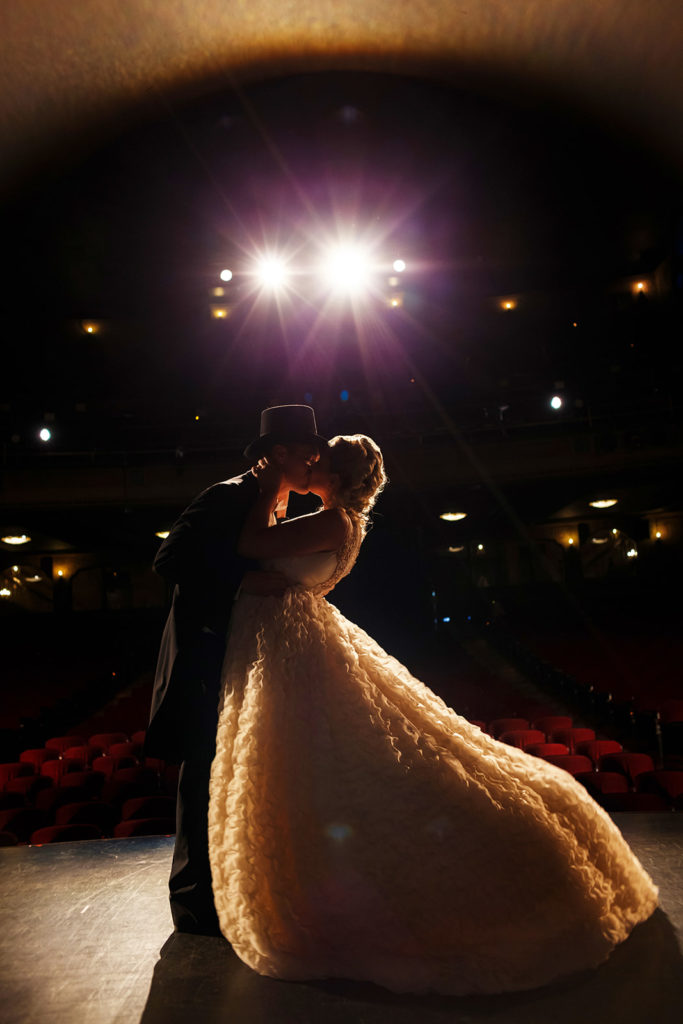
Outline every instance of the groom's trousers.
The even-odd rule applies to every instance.
[[[208,933],[218,932],[219,928],[214,904],[208,848],[208,815],[210,771],[215,752],[218,717],[219,689],[223,647],[222,642],[212,654],[211,665],[204,664],[203,678],[197,679],[197,693],[193,711],[193,720],[188,723],[186,753],[180,767],[176,812],[176,838],[169,883],[171,912],[176,928],[181,931]]]

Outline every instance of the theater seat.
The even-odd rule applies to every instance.
[[[541,730],[548,738],[554,730],[565,729],[571,729],[573,726],[573,720],[571,716],[550,715],[539,718],[532,723],[532,727]]]
[[[30,843],[35,846],[70,841],[95,840],[103,838],[101,830],[92,824],[69,824],[67,825],[53,825],[36,830],[30,837]]]
[[[40,767],[41,774],[51,779],[58,784],[64,776],[73,772],[81,772],[86,766],[86,762],[81,759],[67,758],[63,757],[56,760],[49,760],[44,762]]]
[[[654,762],[650,756],[644,753],[622,752],[603,756],[599,759],[599,770],[620,772],[627,777],[632,787],[634,787],[638,775],[654,771]]]
[[[566,744],[569,748],[571,753],[575,753],[577,743],[595,740],[596,736],[594,730],[590,728],[576,727],[574,728],[562,729],[554,730],[549,738],[553,742],[558,742]]]
[[[30,764],[34,766],[34,770],[39,773],[41,765],[47,760],[59,760],[59,754],[54,750],[43,748],[33,748],[22,751],[19,758],[20,762]]]
[[[599,740],[595,739],[577,743],[575,753],[590,757],[594,765],[598,765],[601,757],[608,754],[619,753],[623,751],[621,744],[613,740]]]
[[[527,748],[529,744],[543,743],[545,739],[545,734],[539,730],[525,729],[505,731],[498,737],[501,742],[523,749]]]
[[[118,823],[114,830],[114,838],[124,838],[136,836],[162,835],[167,836],[174,835],[176,827],[175,818],[151,818],[147,819],[131,819]]]
[[[83,770],[85,771],[69,773],[61,778],[59,785],[61,789],[69,789],[73,787],[82,787],[86,789],[91,797],[99,796],[106,780],[106,778],[103,773],[93,770]]]
[[[132,742],[111,743],[108,752],[109,756],[115,760],[126,758],[132,758],[138,764],[139,758],[141,753],[141,749],[140,745]]]
[[[111,836],[115,826],[119,819],[116,809],[110,805],[99,801],[86,801],[66,804],[56,810],[55,817],[55,825],[76,824],[88,824],[95,825],[106,836]]]
[[[636,791],[644,793],[656,793],[665,797],[674,806],[678,798],[683,797],[683,771],[667,770],[656,770],[652,772],[645,772],[638,775],[636,779]]]
[[[126,734],[122,732],[112,732],[108,733],[95,734],[89,737],[88,744],[100,746],[104,751],[108,751],[111,744],[127,742],[128,738]]]
[[[601,801],[603,807],[610,812],[662,812],[671,813],[668,801],[663,796],[653,793],[646,793],[629,792],[621,794],[604,794]]]
[[[25,776],[31,776],[35,774],[34,764],[20,761],[18,762],[10,762],[0,763],[0,787],[4,788],[8,781],[15,778]]]
[[[139,797],[125,801],[121,810],[121,820],[160,818],[175,818],[176,804],[174,798],[163,795],[153,795],[155,796]]]
[[[47,812],[34,808],[25,807],[0,811],[0,831],[6,831],[15,835],[19,842],[28,842],[31,835],[35,830],[47,825],[51,822],[51,817]]]
[[[48,790],[54,787],[54,783],[52,779],[43,775],[33,775],[29,776],[23,776],[9,781],[6,786],[6,794],[15,794],[20,797],[29,804],[33,804],[38,794],[43,790]]]
[[[590,771],[592,772],[578,773],[575,777],[588,791],[593,796],[597,798],[605,794],[614,793],[624,793],[629,792],[629,788],[628,781],[624,775],[614,772]]]
[[[539,757],[544,758],[548,755],[569,755],[569,749],[566,745],[557,743],[549,743],[544,742],[540,743],[534,743],[526,748],[526,752]]]
[[[544,759],[568,772],[573,775],[592,771],[592,763],[589,758],[581,755],[547,755]]]
[[[493,720],[489,723],[487,731],[495,738],[499,738],[503,732],[518,730],[524,730],[529,728],[529,720],[522,718],[502,718]]]
[[[74,735],[54,737],[45,741],[44,748],[56,750],[59,755],[63,757],[65,750],[70,748],[85,745],[86,741],[82,736]]]

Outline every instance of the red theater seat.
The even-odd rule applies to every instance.
[[[505,743],[525,750],[531,744],[543,743],[545,739],[545,734],[539,730],[524,729],[512,730],[504,732],[498,737],[500,741]]]
[[[175,817],[176,803],[172,797],[160,795],[135,798],[125,801],[122,807],[121,814],[122,820],[160,818],[171,819]]]
[[[54,737],[45,741],[45,748],[56,750],[59,755],[63,756],[65,751],[70,748],[85,745],[86,741],[83,737],[76,735],[69,735],[67,736]]]
[[[61,789],[68,790],[73,787],[86,789],[92,798],[99,795],[106,780],[106,778],[103,773],[92,770],[86,770],[79,772],[74,772],[64,776],[60,781],[59,785]]]
[[[113,759],[130,758],[134,759],[138,764],[141,749],[139,744],[132,742],[123,742],[111,744],[108,751],[109,756]]]
[[[30,804],[34,803],[38,793],[42,790],[47,790],[53,788],[54,783],[52,779],[43,775],[32,775],[19,777],[8,782],[6,788],[6,794],[15,794],[22,797],[26,802]]]
[[[146,734],[146,730],[141,730],[132,734],[131,739],[132,742],[136,743],[142,747],[144,745]]]
[[[69,803],[93,799],[93,793],[87,786],[79,785],[64,787],[60,785],[43,790],[37,793],[34,803],[37,809],[53,813],[60,806]]]
[[[667,798],[670,803],[674,804],[678,798],[683,797],[683,771],[669,770],[656,770],[652,772],[645,772],[638,775],[636,781],[636,788],[638,792],[647,793],[657,793]]]
[[[98,801],[67,803],[55,811],[55,825],[74,824],[88,824],[95,825],[105,836],[111,836],[115,826],[119,819],[116,810],[111,805]]]
[[[576,743],[591,741],[596,738],[594,729],[577,727],[575,728],[553,730],[550,738],[552,742],[558,742],[566,744],[569,748],[571,753],[576,753]]]
[[[619,773],[611,772],[592,771],[584,773],[578,773],[575,777],[588,791],[593,796],[597,798],[604,794],[615,793],[625,793],[629,791],[629,787],[628,782],[625,776]]]
[[[25,776],[31,776],[35,774],[33,764],[25,762],[9,762],[7,763],[0,763],[0,786],[4,788],[7,782],[12,779]]]
[[[546,755],[545,760],[559,767],[573,775],[592,771],[592,764],[589,758],[579,755]]]
[[[103,838],[101,830],[92,824],[69,824],[67,825],[53,825],[36,830],[30,837],[31,845],[40,845],[72,841],[93,840]]]
[[[654,771],[654,762],[649,755],[641,753],[622,752],[604,756],[600,758],[599,766],[601,771],[611,771],[620,772],[628,778],[632,788],[639,774]]]
[[[15,835],[19,842],[28,842],[33,831],[46,825],[52,820],[46,812],[33,808],[26,808],[10,809],[0,812],[0,831],[6,831]]]
[[[549,755],[559,755],[561,756],[569,754],[569,749],[566,745],[557,743],[533,743],[526,748],[526,752],[535,756],[545,758]]]
[[[19,760],[21,762],[33,765],[37,773],[43,763],[49,760],[59,760],[59,754],[54,750],[43,748],[33,748],[21,752]]]
[[[152,818],[150,819],[131,819],[118,823],[113,831],[116,838],[125,838],[135,836],[162,835],[167,836],[175,834],[175,818]]]
[[[88,744],[100,746],[104,751],[108,751],[111,744],[127,742],[128,738],[126,734],[122,732],[112,732],[108,733],[95,734],[89,737]]]
[[[550,736],[554,730],[565,729],[571,729],[573,726],[573,720],[571,716],[550,715],[536,719],[533,723],[533,727],[542,731],[546,736]]]
[[[57,760],[51,760],[44,762],[41,766],[41,774],[51,779],[58,784],[65,775],[76,772],[81,772],[86,766],[86,762],[81,759],[75,759],[62,757]]]
[[[102,748],[98,745],[83,744],[83,745],[67,748],[61,756],[65,759],[70,758],[82,760],[85,764],[91,765],[93,761],[96,757],[100,756],[102,752]]]
[[[576,748],[576,753],[590,757],[594,765],[598,765],[601,757],[608,754],[619,753],[623,751],[621,744],[613,740],[599,740],[595,739],[577,743]]]
[[[517,730],[524,730],[529,728],[529,723],[527,719],[521,718],[514,718],[504,718],[496,719],[490,722],[487,731],[495,738],[499,738],[502,733]]]
[[[663,796],[653,793],[644,793],[628,792],[621,794],[605,794],[601,799],[602,807],[611,812],[664,812],[671,813],[668,801]]]

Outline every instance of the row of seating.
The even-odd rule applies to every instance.
[[[70,801],[50,810],[34,807],[22,807],[0,810],[0,832],[14,836],[15,842],[24,843],[45,842],[35,838],[37,832],[43,828],[85,824],[97,827],[101,837],[122,837],[127,835],[152,834],[150,823],[154,822],[155,834],[173,834],[175,830],[175,799],[158,793],[149,796],[135,797],[126,800],[121,807],[99,799]]]

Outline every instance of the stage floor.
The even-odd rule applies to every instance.
[[[683,1018],[683,814],[619,814],[613,818],[660,888],[661,908],[598,970],[541,990],[523,994],[464,998],[396,996],[372,985],[341,982],[309,983],[280,982],[260,977],[240,962],[222,938],[172,934],[166,889],[173,839],[140,838],[1,849],[0,1020],[5,1024],[218,1024],[404,1024],[470,1024],[489,1021],[498,1024],[679,1024]]]

